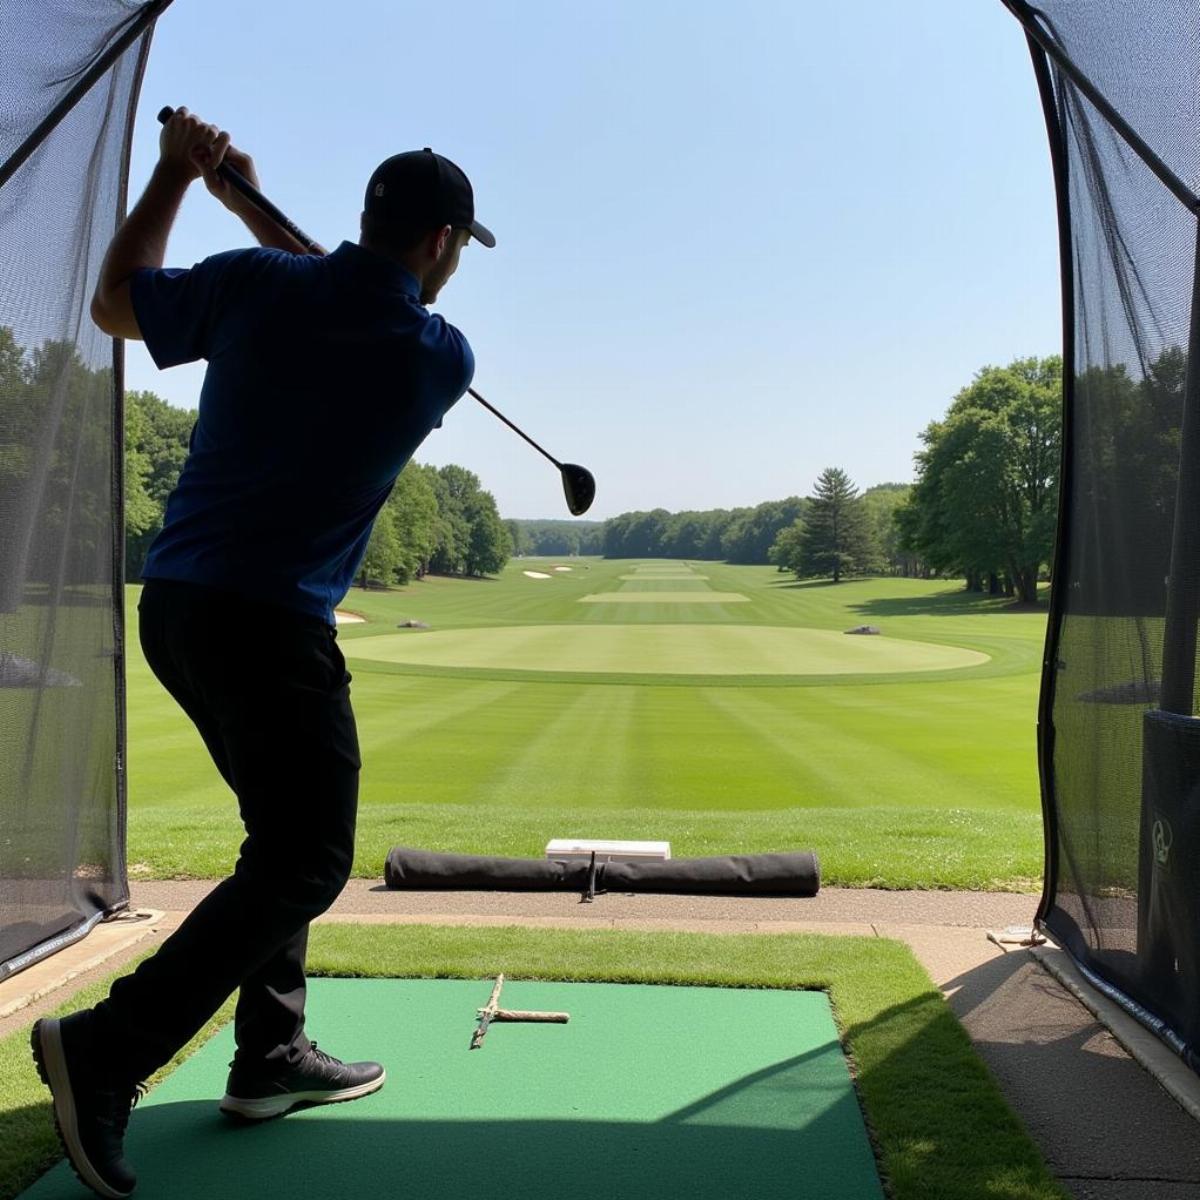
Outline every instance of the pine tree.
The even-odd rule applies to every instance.
[[[795,570],[800,577],[831,577],[838,584],[844,575],[869,572],[878,558],[867,513],[856,488],[846,473],[838,468],[827,468],[818,479],[805,518]]]

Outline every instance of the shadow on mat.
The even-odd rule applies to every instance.
[[[211,1100],[150,1104],[134,1113],[126,1149],[139,1177],[138,1200],[303,1196],[305,1200],[341,1200],[358,1192],[402,1194],[428,1200],[454,1200],[473,1195],[530,1200],[562,1200],[565,1185],[583,1180],[625,1200],[662,1200],[666,1196],[705,1200],[753,1195],[758,1200],[794,1200],[801,1179],[806,1193],[828,1200],[882,1200],[852,1093],[821,1101],[817,1115],[800,1129],[788,1093],[803,1082],[811,1095],[805,1055],[778,1063],[654,1123],[588,1120],[587,1071],[572,1079],[548,1078],[545,1085],[572,1096],[578,1120],[429,1120],[370,1118],[371,1097],[351,1105],[331,1106],[256,1125],[234,1123],[218,1114]],[[80,1200],[80,1187],[62,1166],[25,1193],[32,1200]]]

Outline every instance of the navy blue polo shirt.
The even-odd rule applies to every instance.
[[[419,303],[419,282],[406,269],[348,241],[328,256],[301,256],[261,247],[216,254],[188,270],[142,269],[131,280],[132,305],[147,349],[160,369],[204,358],[208,363],[188,456],[143,569],[143,577],[199,583],[299,610],[333,623],[333,608],[345,596],[363,556],[374,520],[410,456],[471,383],[474,358],[463,334]]]

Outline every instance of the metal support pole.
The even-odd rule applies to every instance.
[[[1197,623],[1200,616],[1200,229],[1197,230],[1186,375],[1170,568],[1168,577],[1160,707],[1164,711],[1186,716],[1193,716],[1197,641]]]

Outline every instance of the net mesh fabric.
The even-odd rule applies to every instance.
[[[1161,703],[1168,590],[1175,588],[1196,596],[1198,563],[1172,560],[1197,229],[1195,216],[1052,57],[1047,77],[1050,138],[1057,151],[1060,200],[1066,199],[1068,240],[1064,248],[1070,370],[1063,505],[1043,701],[1043,779],[1051,846],[1042,917],[1048,929],[1079,961],[1165,1023],[1187,1043],[1200,1046],[1200,974],[1195,969],[1198,928],[1194,911],[1166,955],[1146,917],[1165,865],[1186,888],[1183,852],[1167,865],[1155,859],[1155,806],[1148,793],[1147,718]],[[1127,0],[1101,5],[1048,0],[1033,13],[1010,4],[1023,20],[1035,19],[1158,158],[1194,194],[1200,183],[1200,9],[1182,0],[1161,0],[1150,7]],[[1171,788],[1186,786],[1175,772]]]
[[[123,676],[121,649],[119,365],[112,342],[89,320],[88,307],[103,255],[121,214],[129,128],[147,36],[143,31],[66,113],[59,111],[99,58],[142,14],[145,5],[113,2],[21,4],[0,0],[4,36],[0,60],[0,173],[12,168],[15,153],[49,117],[61,117],[0,187],[0,978],[24,966],[127,898],[124,861]]]

